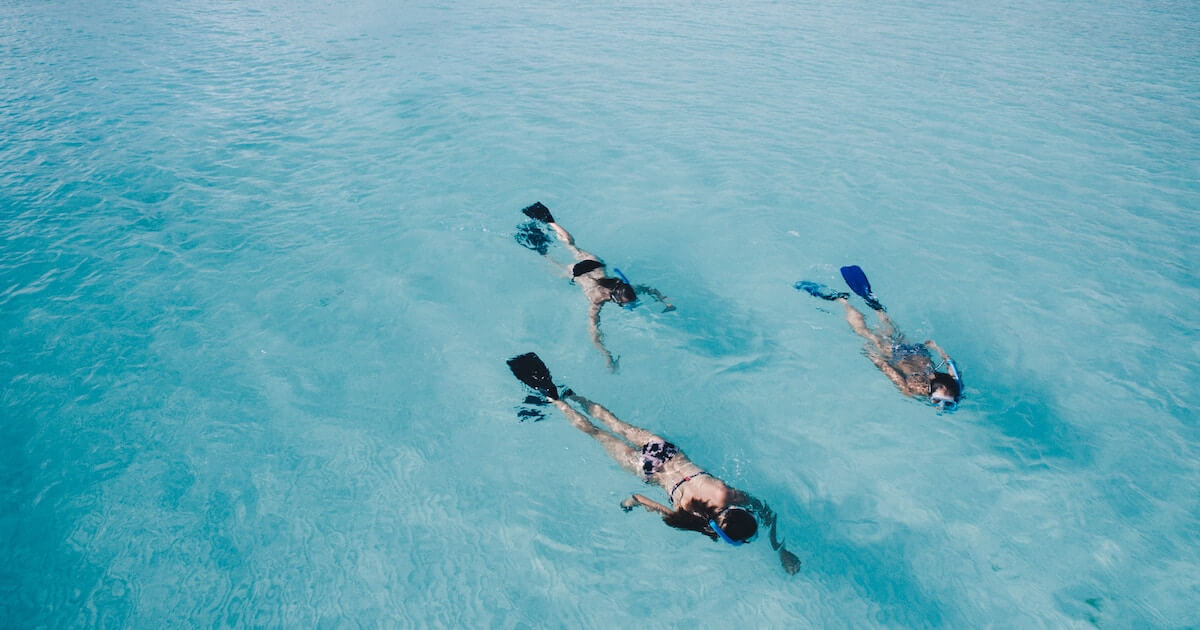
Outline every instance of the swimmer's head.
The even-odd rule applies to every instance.
[[[713,528],[719,534],[724,533],[723,539],[728,538],[727,542],[738,544],[747,542],[755,536],[757,532],[758,524],[753,515],[743,508],[735,507],[728,507],[721,511],[712,521],[719,529]]]
[[[621,282],[618,286],[613,289],[611,295],[611,299],[618,304],[623,305],[637,301],[636,293],[631,285]]]
[[[935,372],[933,376],[930,378],[931,394],[942,394],[956,400],[960,395],[959,386],[957,380],[949,374],[941,372]]]
[[[935,405],[948,409],[952,409],[956,406],[961,394],[958,382],[952,375],[941,372],[935,372],[930,381],[930,402]]]
[[[610,291],[609,299],[619,305],[624,305],[637,301],[636,293],[632,286],[622,280],[615,278],[606,277],[597,281],[598,284]]]

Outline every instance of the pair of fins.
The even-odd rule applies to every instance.
[[[873,292],[866,275],[858,265],[842,266],[840,272],[846,283],[853,292],[863,298],[872,309],[881,312],[886,312],[886,308],[881,304]],[[849,293],[836,291],[825,285],[809,281],[799,281],[794,284],[794,288],[806,292],[815,297],[831,301],[849,297]]]
[[[509,359],[507,363],[514,376],[527,386],[551,401],[559,399],[559,393],[545,364],[535,353],[531,352]],[[519,230],[517,240],[523,245],[544,255],[548,252],[549,237],[531,222]],[[534,221],[547,224],[555,221],[548,208],[539,201],[523,209],[522,213]],[[529,416],[536,415],[540,418],[540,414],[532,411]],[[526,403],[532,402],[527,398]]]

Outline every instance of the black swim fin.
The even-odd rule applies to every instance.
[[[535,353],[531,352],[509,359],[507,363],[515,377],[523,383],[551,400],[559,400],[559,395],[557,388],[554,384],[548,369],[540,358]]]
[[[551,241],[550,237],[545,233],[538,223],[531,221],[527,221],[519,226],[514,237],[517,242],[523,246],[542,255],[547,255]]]
[[[555,221],[548,208],[539,201],[523,209],[522,213],[535,220],[547,223],[551,223]]]

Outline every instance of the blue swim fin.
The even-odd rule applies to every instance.
[[[886,308],[878,301],[872,290],[869,282],[862,269],[858,265],[842,266],[840,270],[845,281],[852,291],[863,298],[872,309],[882,312],[886,312]]]
[[[825,285],[810,281],[799,281],[794,284],[794,288],[807,293],[818,298],[830,301],[849,297],[849,294],[845,292],[838,292]]]

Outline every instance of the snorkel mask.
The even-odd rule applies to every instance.
[[[952,412],[956,410],[962,394],[964,386],[959,372],[956,365],[952,359],[947,359],[945,362],[949,375],[953,378],[958,390],[958,394],[953,397],[947,396],[943,394],[931,393],[929,400],[930,404],[938,408],[939,412]],[[931,383],[931,392],[933,388]]]
[[[958,402],[952,398],[937,394],[935,394],[930,396],[930,404],[938,408],[939,412],[952,412],[956,410]]]

